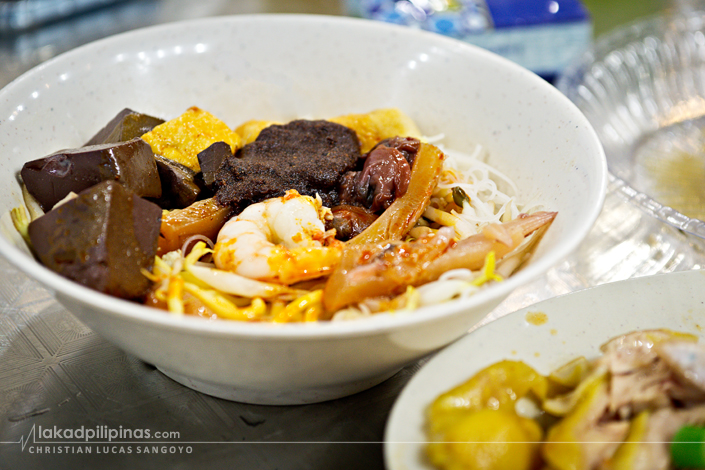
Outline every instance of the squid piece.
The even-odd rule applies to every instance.
[[[412,243],[373,243],[361,245],[348,244],[340,262],[327,281],[323,292],[323,301],[326,311],[330,313],[368,297],[399,294],[409,285],[416,286],[435,280],[448,270],[460,268],[475,270],[482,268],[487,254],[494,251],[497,260],[520,245],[524,238],[539,228],[550,223],[556,217],[556,212],[539,212],[529,216],[525,215],[505,224],[486,227],[482,233],[460,241],[453,246],[454,228],[445,226],[435,234],[427,235]]]
[[[432,193],[440,176],[445,156],[438,148],[430,144],[422,143],[415,158],[408,187],[405,194],[401,197],[396,199],[369,227],[348,242],[350,244],[359,245],[382,242],[388,240],[399,240],[414,226],[428,204]]]
[[[326,282],[323,293],[323,304],[329,316],[338,309],[357,302],[365,298],[400,293],[420,275],[420,271],[432,260],[438,257],[453,242],[454,228],[445,226],[435,234],[430,234],[410,243],[376,243],[361,245],[353,245],[346,247],[339,263]]]
[[[494,251],[497,261],[519,246],[526,237],[538,229],[553,222],[558,212],[538,212],[531,215],[521,214],[515,219],[504,224],[491,224],[485,227],[481,233],[462,240],[441,256],[424,268],[420,277],[414,281],[413,285],[417,286],[437,279],[448,270],[463,268],[473,270],[477,270],[482,268],[487,253]]]

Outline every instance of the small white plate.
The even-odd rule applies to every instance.
[[[541,302],[501,318],[470,333],[437,355],[417,373],[405,388],[393,407],[385,432],[385,463],[389,470],[428,470],[432,468],[424,459],[425,434],[424,429],[426,407],[440,394],[465,381],[481,369],[503,359],[522,360],[544,375],[577,356],[596,357],[599,353],[599,346],[612,337],[638,329],[666,328],[695,334],[703,338],[705,323],[705,270],[695,270],[639,278],[607,284]]]

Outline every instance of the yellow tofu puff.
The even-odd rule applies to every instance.
[[[271,125],[280,123],[274,121],[258,120],[249,120],[236,128],[235,131],[242,139],[242,145],[246,145],[255,141],[261,131],[265,128]]]
[[[413,137],[419,139],[422,137],[419,129],[412,119],[400,110],[395,108],[385,108],[362,114],[350,114],[328,119],[331,121],[345,126],[355,131],[361,144],[361,151],[363,154],[368,152],[378,143],[382,140],[398,136],[405,137]]]
[[[397,108],[386,108],[372,111],[368,113],[343,115],[327,119],[329,121],[343,125],[355,131],[360,142],[362,154],[367,153],[378,143],[382,140],[398,136],[407,137],[421,138],[421,133],[417,126],[411,118]],[[281,124],[275,121],[259,120],[251,120],[242,124],[235,129],[245,145],[255,141],[261,130],[274,124]]]
[[[153,152],[182,164],[196,171],[200,170],[197,155],[214,143],[222,141],[230,145],[233,153],[243,145],[242,138],[228,127],[225,123],[208,112],[196,107],[192,107],[180,116],[156,127],[141,137],[151,146]]]

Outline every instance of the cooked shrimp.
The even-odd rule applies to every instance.
[[[334,239],[334,234],[325,231],[324,219],[329,210],[323,207],[320,199],[300,195],[296,190],[290,190],[282,197],[269,199],[249,206],[237,216],[228,221],[219,232],[214,250],[214,261],[217,267],[253,279],[290,284],[300,281],[316,278],[329,273],[339,262],[343,248],[343,243]]]

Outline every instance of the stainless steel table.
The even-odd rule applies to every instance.
[[[427,358],[410,365],[385,382],[369,390],[350,397],[314,405],[273,407],[239,404],[207,396],[181,386],[148,365],[105,342],[60,306],[43,288],[0,259],[0,468],[167,468],[308,469],[383,469],[383,434],[385,421],[398,393]],[[542,278],[516,292],[487,317],[483,323],[547,297],[630,277],[702,267],[705,258],[699,245],[676,230],[653,219],[628,201],[630,197],[617,180],[611,182],[604,209],[591,234],[576,252]],[[151,1],[123,2],[30,31],[0,37],[0,85],[4,85],[33,66],[57,54],[100,37],[140,27],[192,17],[274,11],[287,12],[340,14],[343,8],[333,0],[288,2],[278,1]],[[133,440],[131,444],[91,444],[41,445],[40,429],[139,429],[172,433],[167,438]]]

